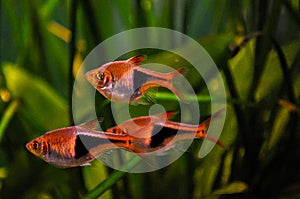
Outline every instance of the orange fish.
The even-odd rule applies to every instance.
[[[154,87],[164,87],[169,89],[181,99],[183,99],[182,94],[176,90],[171,81],[174,77],[183,72],[183,68],[181,68],[176,71],[168,73],[162,73],[154,71],[140,67],[141,63],[146,57],[145,55],[140,55],[131,58],[127,60],[111,62],[107,63],[96,69],[87,72],[85,76],[91,85],[95,88],[104,96],[108,99],[118,102],[127,102],[134,103],[143,104],[145,103],[141,98],[148,90]]]
[[[168,112],[150,116],[142,116],[135,118],[129,120],[121,124],[111,128],[107,129],[106,132],[117,134],[125,134],[136,135],[136,132],[140,130],[141,128],[148,127],[154,123],[157,122],[162,122],[166,120],[168,120],[173,116],[175,112],[171,111]]]
[[[151,116],[145,116],[126,121],[120,125],[109,129],[105,132],[96,131],[94,127],[97,121],[88,122],[78,126],[72,126],[51,131],[33,140],[26,144],[26,148],[35,155],[52,165],[63,168],[73,167],[87,165],[92,161],[100,156],[104,152],[111,149],[120,148],[137,153],[142,157],[146,153],[153,152],[159,149],[166,151],[175,145],[177,141],[198,138],[206,138],[223,147],[223,144],[219,141],[207,135],[206,130],[211,120],[211,117],[199,125],[182,124],[168,120],[168,118],[174,113],[170,111],[170,113]],[[132,125],[132,122],[136,123],[138,125]],[[136,137],[141,135],[143,137]],[[174,139],[176,135],[176,140]]]

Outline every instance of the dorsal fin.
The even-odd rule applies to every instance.
[[[103,121],[103,118],[97,118],[97,119],[83,123],[78,126],[84,128],[91,130],[96,130],[97,126],[97,124],[100,124],[98,123]]]
[[[130,63],[135,65],[136,66],[140,66],[142,61],[146,59],[148,57],[145,55],[138,55],[136,56],[135,56],[131,58],[130,57],[127,61]]]

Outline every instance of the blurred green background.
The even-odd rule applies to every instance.
[[[110,1],[106,0],[66,1],[51,0],[37,1],[2,0],[0,4],[1,26],[0,114],[0,198],[68,198],[97,197],[98,187],[110,188],[100,198],[114,199],[167,198],[300,198],[300,134],[299,130],[300,98],[300,0],[275,0],[271,1],[247,0],[125,0]],[[24,144],[47,131],[66,126],[72,125],[71,108],[71,96],[74,75],[88,53],[102,41],[122,31],[134,28],[152,26],[168,28],[179,31],[195,39],[209,52],[222,74],[227,91],[228,105],[226,121],[220,140],[227,146],[228,150],[217,147],[205,158],[198,160],[197,151],[201,142],[195,142],[189,151],[171,165],[161,170],[144,174],[127,174],[110,169],[97,161],[93,167],[65,169],[59,169],[47,164],[27,151]],[[107,101],[101,95],[97,95],[96,100],[100,105],[99,115],[105,118],[103,124],[105,129],[115,124]],[[207,92],[200,76],[190,74],[186,75],[199,96],[206,97]],[[144,51],[163,63],[172,62],[171,58],[155,51]],[[170,109],[178,109],[178,102],[172,98],[160,100]],[[206,115],[210,114],[209,109],[209,100],[199,100]],[[142,115],[147,108],[133,107],[134,115]],[[100,184],[105,179],[111,186]],[[176,68],[183,63],[177,63]]]

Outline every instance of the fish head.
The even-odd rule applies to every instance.
[[[48,154],[48,142],[41,137],[40,137],[38,138],[37,138],[31,141],[26,144],[26,148],[32,153],[37,156],[43,158]]]
[[[113,77],[110,71],[101,67],[101,68],[96,69],[89,71],[85,74],[86,79],[88,80],[90,84],[100,92],[105,89],[111,86],[113,82]]]

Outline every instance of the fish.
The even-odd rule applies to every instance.
[[[207,135],[206,131],[212,118],[212,116],[199,125],[194,125],[175,122],[168,120],[173,114],[173,112],[165,114],[161,114],[150,116],[142,116],[126,121],[118,126],[110,128],[105,131],[101,131],[95,130],[96,121],[87,122],[77,126],[66,127],[50,131],[26,144],[26,148],[33,154],[41,158],[46,162],[54,166],[61,168],[66,168],[90,165],[92,161],[99,157],[105,152],[112,149],[121,148],[135,153],[143,158],[148,153],[160,150],[166,151],[175,146],[176,142],[189,139],[199,139],[203,138],[211,140],[220,146],[224,147],[223,143],[216,139]],[[132,122],[138,123],[138,125],[132,125]]]
[[[133,57],[126,60],[110,62],[103,65],[95,69],[86,72],[85,76],[88,82],[100,93],[109,100],[117,102],[129,102],[132,104],[147,104],[149,103],[141,98],[145,95],[148,101],[152,101],[151,93],[148,93],[149,90],[153,88],[164,87],[170,90],[182,100],[185,100],[184,96],[175,88],[171,82],[172,79],[185,71],[185,68],[180,68],[172,72],[168,73],[162,73],[144,68],[140,67],[143,60],[145,60],[147,56],[145,55],[138,55]]]
[[[174,111],[170,111],[168,112],[164,112],[156,115],[148,116],[142,116],[128,120],[116,126],[106,129],[106,132],[117,134],[128,134],[135,135],[138,130],[154,123],[155,122],[162,122],[165,120],[169,120],[175,113]],[[89,126],[92,127],[92,125]]]
[[[165,112],[160,114],[149,116],[143,116],[131,119],[111,128],[107,129],[106,128],[106,132],[117,134],[128,134],[136,137],[143,138],[147,138],[152,142],[160,136],[164,139],[167,137],[166,132],[171,133],[171,138],[176,135],[177,131],[179,130],[181,131],[180,140],[188,139],[193,138],[192,133],[196,134],[195,138],[205,138],[215,143],[223,148],[225,148],[224,144],[218,140],[213,137],[206,134],[206,131],[212,119],[217,117],[223,112],[223,108],[214,114],[199,125],[193,125],[184,123],[174,122],[169,119],[176,113],[173,111]],[[158,149],[153,148],[148,151],[149,153]]]

